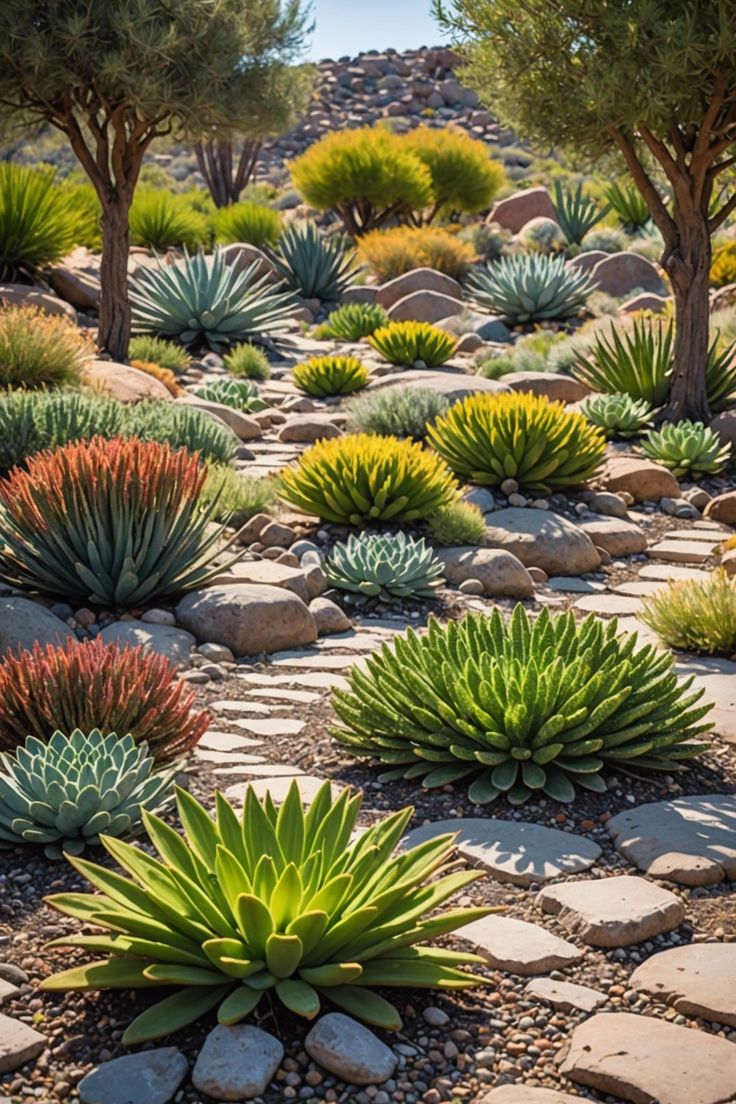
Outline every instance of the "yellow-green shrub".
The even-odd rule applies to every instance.
[[[479,545],[483,543],[486,525],[485,517],[477,506],[466,502],[458,501],[442,508],[429,518],[429,526],[434,541],[441,546],[454,546]]]
[[[296,465],[281,473],[280,489],[281,497],[298,509],[335,523],[361,526],[380,521],[407,522],[426,518],[457,498],[458,487],[443,460],[410,440],[358,434],[321,441],[305,452]]]
[[[670,647],[692,652],[732,654],[736,648],[736,578],[731,578],[720,568],[698,580],[671,581],[665,588],[643,601],[643,609],[638,618],[650,628]]]
[[[442,365],[452,357],[457,347],[457,339],[439,328],[428,323],[412,321],[392,322],[376,330],[368,339],[369,343],[390,363],[397,365],[412,365],[418,361],[422,362],[428,367],[436,367]]]
[[[34,307],[14,307],[0,312],[0,388],[18,388],[31,389],[75,385],[80,382],[83,362],[92,352],[91,344],[70,320],[64,317],[47,315]]]
[[[174,398],[178,397],[182,392],[182,388],[178,383],[172,370],[164,367],[154,361],[150,361],[134,358],[130,362],[131,366],[149,375],[163,384],[169,392]]]
[[[471,214],[490,206],[494,197],[506,180],[504,169],[499,162],[491,158],[487,143],[471,138],[462,131],[449,128],[438,129],[420,126],[407,134],[403,139],[404,143],[429,170],[432,187],[432,207],[427,216],[428,221],[443,211],[458,211]]]
[[[366,386],[369,376],[368,369],[356,357],[326,355],[312,358],[295,366],[293,373],[293,382],[301,390],[315,397],[349,394]]]
[[[472,247],[455,235],[441,228],[429,227],[396,227],[386,230],[376,230],[364,236],[359,243],[358,256],[360,261],[368,266],[379,281],[384,282],[420,267],[431,268],[460,281],[473,263],[474,255]]]
[[[226,244],[242,242],[261,248],[275,244],[281,232],[281,217],[278,211],[258,203],[247,201],[219,209],[215,217],[216,236],[218,241]]]
[[[712,287],[719,288],[736,282],[736,240],[725,241],[714,249],[710,272],[710,282]]]
[[[427,436],[428,441],[456,473],[475,483],[499,486],[507,477],[530,489],[548,492],[580,483],[594,475],[603,459],[606,442],[602,432],[589,424],[583,415],[566,409],[563,403],[526,393],[509,392],[494,395],[483,393],[472,395],[455,404],[430,427]]]
[[[132,244],[163,252],[169,248],[185,246],[192,251],[207,241],[209,234],[208,222],[204,215],[192,208],[182,197],[160,189],[150,188],[138,188],[130,210],[130,236]]]

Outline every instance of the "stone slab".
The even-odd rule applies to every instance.
[[[494,1089],[489,1093],[478,1099],[477,1104],[580,1104],[581,1098],[553,1089],[526,1086],[521,1084],[508,1084]]]
[[[274,707],[266,704],[258,702],[237,700],[221,700],[211,703],[209,708],[217,712],[254,713],[264,715],[268,715],[273,712]]]
[[[676,928],[685,919],[685,909],[681,900],[673,893],[637,876],[624,875],[583,881],[570,881],[543,888],[535,899],[542,911],[555,915],[563,926],[580,937],[586,943],[593,946],[610,948],[630,946]]]
[[[638,615],[642,608],[641,600],[635,597],[630,597],[614,594],[602,594],[582,597],[574,603],[576,609],[586,613],[592,612],[604,617],[615,617]]]
[[[167,1104],[172,1100],[188,1071],[188,1061],[176,1047],[162,1047],[116,1058],[103,1063],[84,1077],[78,1087],[80,1104]]]
[[[665,539],[649,547],[648,553],[651,558],[674,563],[696,564],[703,563],[711,557],[712,553],[709,547],[702,542],[694,540],[681,541]]]
[[[25,1023],[0,1014],[0,1074],[15,1071],[36,1057],[46,1048],[48,1041],[46,1037]]]
[[[472,944],[476,950],[493,968],[524,976],[542,974],[576,964],[583,958],[584,952],[573,944],[560,938],[537,925],[501,915],[493,914],[457,929],[456,936]]]
[[[326,780],[308,775],[299,776],[262,778],[247,782],[260,800],[269,792],[275,804],[280,804],[285,800],[293,781],[297,780],[301,797],[304,804],[310,804]],[[228,787],[223,794],[236,805],[242,806],[245,784],[241,783]],[[338,791],[333,784],[331,789],[334,798]]]
[[[350,686],[347,680],[342,675],[319,671],[315,672],[309,671],[305,672],[294,672],[290,674],[281,676],[272,676],[261,674],[238,673],[237,677],[242,679],[249,685],[253,687],[294,686],[312,689],[322,689],[326,690],[339,689],[347,690]]]
[[[673,580],[691,580],[702,581],[708,573],[700,568],[661,563],[643,564],[639,572],[639,579],[664,581]]]
[[[629,981],[630,988],[646,993],[672,1006],[682,1014],[700,1017],[736,1028],[736,943],[694,943],[673,948],[652,956],[635,970]]]
[[[320,700],[320,695],[309,691],[291,690],[287,688],[280,689],[276,688],[270,689],[264,689],[247,691],[251,695],[266,698],[270,700],[304,704],[312,704]]]
[[[197,750],[205,750],[217,752],[231,752],[243,750],[247,748],[263,746],[263,741],[224,732],[210,731],[203,736],[197,746]]]
[[[607,1001],[607,995],[589,987],[568,982],[545,977],[531,979],[525,987],[524,994],[529,999],[543,1000],[564,1012],[575,1010],[591,1013]]]
[[[285,718],[275,718],[265,719],[250,718],[234,720],[232,724],[256,735],[270,736],[287,735],[298,735],[305,727],[306,722]]]

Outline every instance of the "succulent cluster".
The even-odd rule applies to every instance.
[[[564,257],[544,254],[528,255],[519,254],[500,258],[483,267],[477,267],[472,270],[467,281],[470,296],[480,305],[500,316],[511,325],[547,320],[563,320],[579,313],[586,306],[587,300],[594,288],[588,273],[567,266]]]
[[[412,597],[431,597],[434,590],[442,584],[443,566],[423,539],[415,539],[400,531],[394,535],[351,534],[346,542],[335,545],[324,566],[326,576],[330,584],[338,588],[371,598],[377,598],[386,602]]]
[[[652,408],[644,399],[634,399],[626,393],[592,395],[581,402],[579,409],[589,422],[602,430],[607,438],[630,438],[643,431],[651,425]]]
[[[642,452],[650,459],[670,469],[676,477],[695,479],[703,475],[717,474],[725,468],[731,456],[731,445],[723,443],[717,432],[701,423],[684,420],[677,423],[665,424],[649,433],[641,445]]]
[[[359,359],[354,357],[334,355],[326,355],[312,358],[295,366],[292,374],[294,383],[297,388],[314,397],[325,397],[352,393],[365,387],[369,378],[368,370]]]
[[[63,913],[107,930],[105,935],[64,935],[49,946],[80,948],[96,954],[96,961],[70,968],[43,981],[44,991],[171,986],[174,992],[139,1015],[122,1036],[126,1045],[170,1035],[216,1007],[219,1023],[233,1025],[249,1016],[267,991],[294,1014],[314,1019],[324,999],[353,1016],[388,1030],[402,1027],[398,1011],[374,988],[405,987],[460,989],[483,984],[483,979],[459,967],[481,961],[476,955],[422,945],[490,912],[482,908],[437,912],[437,907],[480,875],[470,870],[441,873],[453,850],[453,835],[442,836],[397,855],[392,855],[414,811],[408,807],[354,834],[362,798],[345,789],[333,800],[326,782],[305,813],[296,782],[278,812],[269,796],[260,802],[248,786],[241,818],[218,792],[215,819],[186,791],[176,791],[183,836],[152,814],[143,814],[148,835],[160,858],[111,838],[101,842],[129,877],[81,859],[69,860],[99,893],[56,894],[47,902]]]
[[[457,339],[436,326],[424,322],[406,321],[404,322],[392,322],[375,330],[369,338],[369,342],[385,360],[395,365],[410,366],[420,362],[427,367],[437,367],[447,362],[455,353],[457,346]]]
[[[547,491],[563,488],[580,483],[594,475],[604,457],[605,439],[600,430],[591,426],[582,414],[567,410],[563,403],[526,393],[509,392],[496,394],[478,393],[454,404],[428,430],[428,441],[456,473],[473,482],[486,485],[500,485],[506,478],[513,478],[529,489]]]
[[[43,845],[48,858],[60,858],[63,852],[79,856],[86,847],[99,844],[102,832],[109,837],[130,836],[142,831],[142,810],[163,810],[173,798],[174,767],[155,774],[153,759],[148,756],[146,743],[137,744],[131,736],[103,735],[97,728],[87,733],[77,729],[68,736],[57,730],[46,743],[30,735],[14,754],[0,753],[0,846],[13,846],[23,843]]]
[[[507,624],[497,609],[491,616],[471,615],[442,627],[435,619],[422,637],[410,630],[368,658],[365,670],[352,669],[349,690],[333,692],[333,705],[343,725],[333,733],[350,753],[378,760],[391,768],[383,779],[420,778],[428,789],[468,778],[470,800],[482,805],[505,793],[517,805],[540,791],[557,801],[572,801],[576,784],[590,790],[605,791],[604,768],[672,771],[704,749],[694,739],[710,727],[702,722],[711,707],[697,704],[704,691],[687,693],[693,678],[680,683],[672,668],[672,655],[640,646],[635,635],[620,635],[615,621],[604,622],[593,614],[577,623],[572,611],[552,617],[545,608],[533,623],[520,603]]]
[[[221,378],[199,387],[195,391],[195,395],[207,401],[222,404],[244,412],[254,412],[265,409],[267,405],[265,401],[261,399],[257,385],[252,380],[245,378],[238,379],[226,378]]]
[[[289,289],[307,299],[315,298],[325,302],[337,302],[351,285],[355,267],[354,252],[345,249],[343,241],[337,237],[323,239],[313,222],[293,222],[280,237],[277,250],[271,254],[271,260],[277,273]]]
[[[376,329],[387,324],[388,317],[384,309],[379,304],[373,303],[356,302],[344,304],[330,314],[328,320],[319,328],[318,337],[325,339],[330,338],[352,342],[356,342],[371,335]]]

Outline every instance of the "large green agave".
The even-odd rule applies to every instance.
[[[697,478],[706,474],[718,474],[727,464],[731,455],[731,446],[724,443],[716,432],[702,423],[685,420],[678,423],[665,424],[656,430],[652,430],[641,444],[642,452],[650,459],[669,468],[677,478]]]
[[[484,266],[474,268],[466,280],[470,297],[512,325],[551,319],[562,320],[577,314],[584,308],[594,287],[588,274],[566,264],[564,257],[542,254],[505,256]]]
[[[507,624],[500,613],[467,616],[462,622],[443,625],[433,619],[425,636],[410,630],[368,658],[365,670],[352,669],[349,690],[333,692],[333,705],[343,725],[332,732],[352,755],[373,757],[393,768],[382,779],[421,778],[428,789],[468,778],[470,800],[485,805],[503,793],[516,805],[541,792],[558,801],[572,801],[576,787],[605,792],[604,767],[673,771],[705,748],[692,740],[710,727],[700,723],[712,706],[697,704],[704,691],[687,694],[693,678],[680,683],[672,669],[673,656],[639,645],[635,634],[619,635],[616,620],[605,623],[593,614],[577,624],[572,611],[552,617],[545,608],[533,623],[520,603]]]
[[[104,736],[97,728],[86,734],[77,729],[68,736],[57,730],[47,743],[31,735],[14,753],[0,753],[0,848],[27,843],[43,845],[48,858],[60,858],[63,853],[78,855],[88,846],[97,845],[103,832],[110,837],[136,834],[142,830],[141,818],[144,810],[163,810],[173,799],[173,780],[178,766],[156,773],[146,742],[136,743],[131,735],[120,737],[114,733]]]
[[[305,814],[296,781],[278,812],[269,795],[260,802],[251,787],[246,788],[242,819],[218,792],[215,819],[185,790],[176,794],[183,836],[154,815],[143,814],[148,834],[160,858],[114,839],[103,837],[103,845],[130,877],[76,858],[69,861],[100,893],[62,893],[48,898],[48,904],[88,925],[109,929],[105,935],[65,935],[49,945],[78,947],[102,957],[44,980],[40,988],[53,991],[172,986],[178,990],[141,1014],[126,1030],[122,1042],[132,1044],[164,1036],[192,1022],[217,1006],[219,1023],[234,1024],[248,1016],[267,993],[298,1015],[313,1019],[325,998],[350,1014],[386,1029],[401,1028],[399,1013],[372,987],[469,988],[484,980],[457,967],[482,961],[474,955],[422,945],[492,911],[485,908],[463,908],[437,913],[437,907],[480,875],[472,871],[442,872],[453,851],[453,835],[440,836],[396,856],[392,855],[413,813],[410,807],[392,814],[355,836],[361,798],[345,789],[333,800],[328,782],[323,785]]]
[[[226,264],[223,251],[217,248],[212,255],[196,254],[190,256],[185,248],[183,260],[170,265],[158,261],[156,268],[141,268],[137,276],[129,281],[134,333],[155,335],[178,340],[188,346],[202,341],[214,350],[243,341],[252,335],[282,331],[288,323],[294,304],[291,293],[275,290],[267,275],[257,276],[260,261],[256,261],[240,270],[236,264]]]
[[[600,205],[593,199],[583,193],[583,186],[579,182],[575,190],[563,189],[559,180],[555,180],[553,205],[557,221],[569,243],[579,245],[585,236],[610,210],[610,204]]]
[[[325,573],[329,582],[340,589],[387,601],[411,597],[431,597],[435,589],[442,584],[443,565],[423,539],[415,539],[400,531],[394,535],[349,535],[347,542],[336,544],[325,564]]]
[[[290,225],[280,237],[277,250],[271,253],[270,258],[278,274],[292,291],[308,299],[315,298],[328,302],[337,302],[350,286],[355,272],[355,253],[344,249],[342,241],[336,237],[326,240],[320,235],[314,223],[307,221]]]

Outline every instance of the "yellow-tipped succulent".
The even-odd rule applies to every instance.
[[[447,362],[457,350],[457,340],[438,327],[425,322],[407,321],[397,321],[377,329],[368,339],[371,345],[389,362],[396,365],[412,365],[420,360],[428,367],[437,367]]]
[[[294,384],[301,390],[315,397],[323,397],[348,394],[366,387],[369,377],[368,369],[356,357],[326,355],[312,358],[295,366],[293,373]]]

